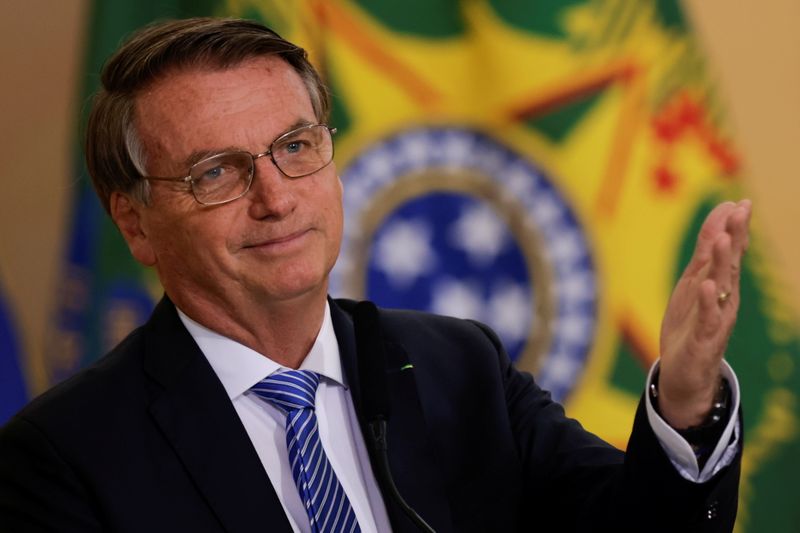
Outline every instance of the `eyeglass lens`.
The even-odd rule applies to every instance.
[[[254,164],[253,154],[245,152],[231,152],[216,155],[199,162],[193,166],[190,172],[192,187],[195,197],[200,203],[209,204],[223,203],[239,197],[247,191],[253,176]],[[303,177],[316,172],[330,163],[333,156],[333,146],[330,132],[325,125],[316,125],[298,129],[279,137],[270,148],[272,159],[280,171],[288,177]]]

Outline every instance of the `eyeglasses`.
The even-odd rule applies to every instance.
[[[298,128],[283,134],[273,141],[267,151],[257,154],[246,152],[224,152],[204,159],[191,166],[186,177],[164,177],[142,176],[145,180],[172,181],[189,183],[194,197],[198,203],[205,205],[217,205],[227,203],[244,196],[250,189],[254,177],[255,160],[267,156],[284,176],[291,178],[299,178],[313,174],[331,163],[334,153],[332,135],[336,133],[336,129],[323,124],[315,124]]]

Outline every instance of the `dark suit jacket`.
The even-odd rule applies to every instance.
[[[736,511],[739,460],[707,483],[698,485],[684,481],[674,470],[655,439],[640,405],[627,456],[585,431],[540,389],[529,375],[514,370],[493,332],[476,323],[412,312],[381,311],[381,322],[389,355],[388,384],[393,412],[388,427],[389,463],[401,495],[438,531],[730,531]],[[36,399],[0,431],[0,531],[238,532],[291,531],[280,504],[244,428],[216,375],[179,319],[172,303],[165,298],[156,308],[150,320],[96,364]],[[361,404],[350,301],[330,302],[344,369],[359,413]],[[387,496],[384,497],[394,531],[416,531]]]

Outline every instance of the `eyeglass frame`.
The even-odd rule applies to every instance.
[[[334,157],[334,149],[333,136],[337,131],[337,127],[331,127],[326,124],[319,123],[315,124],[309,124],[295,128],[280,135],[272,141],[266,151],[256,154],[246,151],[230,151],[217,153],[201,159],[190,166],[188,175],[184,177],[174,177],[140,176],[145,180],[180,182],[189,183],[193,198],[201,205],[208,206],[224,205],[240,198],[248,193],[252,185],[255,173],[255,166],[256,160],[269,155],[270,159],[279,172],[288,178],[292,179],[305,177],[315,173],[331,164]],[[245,189],[235,197],[221,201],[207,203],[198,199],[194,186],[195,180],[191,174],[195,167],[211,159],[230,154],[245,154],[251,156],[252,164]],[[287,174],[276,161],[273,154],[273,147],[282,140],[303,130],[309,129],[323,126],[329,133],[331,141],[331,155],[329,161],[314,171],[295,176]]]

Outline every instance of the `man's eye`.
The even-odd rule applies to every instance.
[[[204,179],[209,179],[213,180],[220,177],[224,172],[223,167],[215,167],[204,172],[201,178]]]
[[[303,143],[300,141],[294,141],[289,143],[285,147],[285,152],[290,154],[294,154],[300,152],[303,147]]]
[[[228,164],[222,164],[203,170],[197,175],[197,180],[208,181],[217,181],[224,178],[237,175],[238,172],[235,166]]]
[[[311,143],[305,139],[294,139],[281,144],[275,152],[276,157],[287,156],[294,156],[303,153],[311,147]]]

